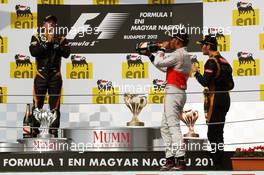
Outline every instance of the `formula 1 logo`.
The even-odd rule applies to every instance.
[[[122,78],[125,79],[147,79],[148,77],[148,63],[142,61],[142,56],[137,54],[130,54],[126,56],[126,58],[127,62],[123,62],[122,65]]]
[[[116,5],[120,4],[120,0],[93,0],[93,4],[96,5]]]
[[[154,79],[152,83],[153,83],[152,87],[149,89],[148,102],[148,103],[153,104],[162,104],[164,101],[164,97],[165,89],[167,82],[163,80],[158,79]]]
[[[238,10],[233,10],[233,26],[244,26],[259,25],[259,9],[254,9],[252,3],[247,2],[243,1],[238,1],[236,5],[237,9]]]
[[[7,101],[7,95],[6,97],[7,93],[7,87],[5,87],[1,86],[0,89],[0,105],[2,103],[6,103]]]
[[[31,11],[31,7],[27,6],[24,6],[19,4],[15,6],[15,8],[16,12],[14,14],[12,11],[11,16],[11,28],[22,29],[36,28],[37,26],[37,18],[36,20],[37,15],[36,13],[32,13]]]
[[[260,87],[260,101],[264,101],[264,84],[261,84]]]
[[[148,4],[174,4],[176,1],[177,0],[148,0]]]
[[[7,37],[1,36],[0,34],[0,53],[7,53],[8,51],[8,41]]]
[[[208,34],[216,37],[218,44],[218,51],[222,52],[229,51],[230,51],[230,35],[225,35],[223,30],[222,30],[218,28],[209,28],[208,30]]]
[[[36,73],[35,67],[35,63],[33,63],[30,61],[30,57],[22,54],[17,54],[14,56],[15,62],[10,62],[10,77],[13,78],[33,78]]]
[[[106,80],[100,79],[98,80],[97,81],[97,87],[94,87],[92,90],[93,94],[92,103],[95,104],[118,104],[119,102],[119,97],[118,92],[119,94],[119,88],[113,86],[113,85],[112,81],[111,81]]]
[[[38,0],[38,4],[43,4],[56,5],[54,4],[59,5],[64,4],[64,0]]]
[[[92,79],[92,63],[88,63],[86,60],[86,57],[79,55],[74,55],[76,54],[72,55],[71,56],[71,63],[67,63],[66,68],[66,78],[69,79]]]
[[[254,58],[252,53],[248,52],[241,52],[243,51],[239,52],[238,51],[237,56],[238,58],[235,60],[233,60],[233,64],[234,76],[259,76],[260,74],[260,59],[258,59]]]
[[[119,30],[119,29],[127,18],[128,17],[128,13],[107,13],[106,15],[98,26],[94,26],[88,22],[100,17],[100,13],[82,13],[75,23],[71,28],[71,30],[67,33],[66,38],[70,40],[76,39],[77,35],[80,38],[87,36],[94,36],[97,38],[93,41],[87,42],[88,41],[74,42],[69,41],[69,45],[73,47],[80,46],[93,46],[98,42],[97,40],[111,39],[116,35]]]

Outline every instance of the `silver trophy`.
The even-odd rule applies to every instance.
[[[40,133],[38,135],[39,138],[51,138],[55,136],[49,133],[49,129],[52,123],[56,120],[57,116],[56,112],[52,113],[51,111],[47,111],[36,109],[33,112],[33,114],[35,118],[40,124]]]
[[[142,110],[147,104],[147,98],[146,96],[142,96],[134,94],[125,94],[124,96],[124,100],[127,107],[129,108],[133,115],[132,120],[129,122],[127,122],[127,126],[144,126],[144,122],[141,122],[138,118],[138,116]]]
[[[199,137],[199,134],[195,133],[194,131],[194,127],[195,123],[198,118],[198,111],[197,111],[187,110],[189,111],[184,111],[182,115],[181,119],[187,126],[189,130],[188,133],[184,134],[184,137]]]

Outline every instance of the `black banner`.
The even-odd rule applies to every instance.
[[[38,5],[38,18],[39,26],[41,26],[45,16],[52,14],[58,18],[58,27],[56,32],[62,34],[66,35],[70,42],[71,49],[73,53],[128,53],[135,52],[136,43],[144,41],[164,41],[169,39],[169,35],[175,34],[178,29],[186,28],[187,32],[191,34],[190,37],[189,51],[200,51],[200,47],[194,43],[202,38],[202,34],[198,30],[203,28],[203,7],[202,3],[189,3],[185,4],[159,5],[109,5],[105,6],[85,5]]]
[[[0,160],[0,172],[29,172],[27,171],[35,172],[39,171],[44,172],[57,171],[155,171],[159,170],[161,166],[165,163],[164,152],[87,152],[83,153],[71,152],[63,152],[59,153],[1,153]],[[187,152],[186,158],[187,168],[186,170],[214,170],[214,165],[209,152]],[[230,157],[232,158],[233,152],[225,152],[224,161],[223,159],[224,169],[222,170],[230,170],[232,169]]]

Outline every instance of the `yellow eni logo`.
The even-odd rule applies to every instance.
[[[6,103],[7,101],[7,95],[6,97],[7,93],[7,88],[5,87],[0,87],[0,103]]]
[[[123,62],[122,65],[122,78],[125,79],[147,79],[148,77],[148,64],[147,62],[143,62],[140,55],[134,55],[130,54],[132,55],[127,55],[127,62]]]
[[[119,88],[113,87],[113,86],[111,81],[102,80],[98,80],[97,83],[97,87],[92,88],[92,92],[93,96],[92,101],[93,104],[118,104],[119,102]]]
[[[67,63],[66,66],[66,78],[69,79],[92,79],[92,72],[93,72],[92,68],[92,63],[88,63],[86,62],[86,58],[78,55],[72,55],[71,58],[72,63]]]
[[[20,79],[21,78],[30,79],[34,78],[34,77],[36,73],[35,67],[35,63],[32,63],[30,60],[29,56],[22,55],[20,54],[16,54],[15,57],[15,62],[10,62],[10,78],[16,78]]]
[[[37,13],[33,13],[31,12],[31,8],[27,6],[17,5],[15,6],[16,12],[14,13],[13,11],[11,14],[11,28],[20,29],[24,29],[37,28]]]
[[[195,55],[193,55],[191,59],[192,64],[196,64],[194,65],[198,68],[199,72],[203,73],[204,71],[204,65],[203,61],[199,61],[197,60],[197,56]],[[190,74],[190,77],[194,77],[194,73],[192,71]]]
[[[160,104],[164,103],[164,93],[166,85],[166,82],[162,80],[154,79],[153,82],[153,87],[149,89],[148,102],[148,103],[153,104]]]
[[[225,35],[217,37],[216,38],[218,42],[218,51],[223,52],[230,51],[230,35]]]
[[[121,0],[93,0],[93,4],[96,5],[116,5],[120,3],[119,1]]]
[[[63,96],[64,92],[63,88],[62,87],[61,91],[60,104],[63,104],[64,100],[64,94]],[[44,101],[45,104],[48,104],[49,102],[49,98],[50,98],[48,94],[46,94]],[[56,95],[58,95],[57,93]]]
[[[253,59],[253,57],[251,53],[242,52],[238,52],[238,60],[233,60],[233,70],[234,76],[259,76],[260,74],[260,60],[258,59]]]
[[[64,4],[64,0],[38,0],[38,4]]]
[[[203,2],[207,3],[208,1],[208,3],[213,2],[211,3],[218,2],[230,2],[230,0],[203,0]]]
[[[0,4],[7,4],[8,2],[8,0],[0,0]]]
[[[233,10],[233,26],[244,26],[259,25],[259,9],[255,9],[253,8],[251,3],[239,2],[237,4],[237,10]]]
[[[148,4],[172,4],[176,3],[176,0],[148,0]]]
[[[8,51],[8,41],[7,37],[2,37],[0,34],[0,53],[7,53]]]
[[[264,101],[264,84],[261,84],[260,87],[260,100],[263,101]]]
[[[259,44],[260,42],[260,50],[264,50],[264,34],[260,34],[260,38],[259,36],[260,40]]]

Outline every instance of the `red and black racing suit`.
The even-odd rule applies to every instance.
[[[60,99],[62,84],[62,79],[60,70],[61,66],[61,57],[67,58],[70,54],[70,48],[68,45],[68,41],[63,37],[54,37],[54,42],[47,42],[45,36],[39,37],[41,36],[37,34],[32,36],[30,45],[29,49],[32,56],[35,57],[36,63],[36,75],[34,79],[34,83],[33,96],[34,94],[33,103],[33,110],[36,108],[42,109],[44,102],[45,96],[48,91],[49,96],[50,94],[49,100],[49,104],[50,110],[57,111],[57,118],[51,126],[51,127],[55,128],[59,128],[60,122]],[[49,131],[57,137],[58,129],[52,129]],[[38,129],[33,129],[33,136],[39,133]],[[39,123],[36,121],[34,121],[33,124],[34,127],[39,127]]]

